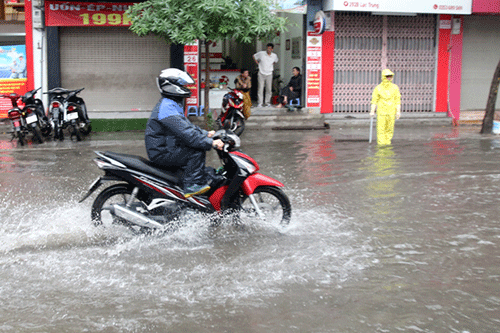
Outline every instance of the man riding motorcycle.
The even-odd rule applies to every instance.
[[[214,131],[206,131],[193,124],[185,117],[183,105],[184,99],[191,96],[191,91],[185,86],[195,82],[188,73],[173,67],[162,71],[157,79],[157,85],[162,97],[153,110],[146,127],[145,136],[145,143],[148,156],[151,161],[157,164],[165,166],[178,166],[183,168],[184,172],[183,185],[186,198],[204,193],[210,190],[208,179],[205,169],[206,152],[212,148],[223,149],[224,143],[219,139],[213,140]]]

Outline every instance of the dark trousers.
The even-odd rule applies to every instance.
[[[153,162],[157,164],[169,166],[178,166],[182,167],[184,171],[183,184],[184,189],[190,186],[197,184],[201,185],[207,183],[205,168],[206,152],[203,150],[198,150],[187,147],[176,149],[176,152],[171,152],[158,157]]]
[[[281,90],[280,95],[278,98],[278,103],[280,104],[284,104],[284,96],[288,97],[287,98],[287,103],[289,104],[291,100],[295,99],[295,98],[299,97],[299,95],[298,93],[294,91],[290,91],[289,87],[285,87]]]

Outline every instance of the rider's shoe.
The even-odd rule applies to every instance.
[[[196,185],[188,186],[185,190],[184,197],[187,198],[191,197],[195,195],[199,195],[205,193],[210,190],[210,186],[207,184],[200,185],[198,184],[194,184]]]

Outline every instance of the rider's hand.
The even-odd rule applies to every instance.
[[[215,132],[216,131],[211,130],[213,131],[209,131],[207,135],[207,137],[211,138],[212,137],[214,136]]]
[[[218,139],[216,140],[214,140],[212,144],[212,147],[216,149],[221,150],[224,148],[224,144],[222,140]]]

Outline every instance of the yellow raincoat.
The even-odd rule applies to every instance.
[[[377,108],[377,143],[380,145],[390,145],[394,132],[394,128],[396,116],[399,118],[400,111],[401,97],[398,86],[390,81],[386,76],[395,76],[389,69],[382,70],[382,83],[376,86],[372,94],[372,98],[371,102],[372,106],[371,111],[371,115]]]

